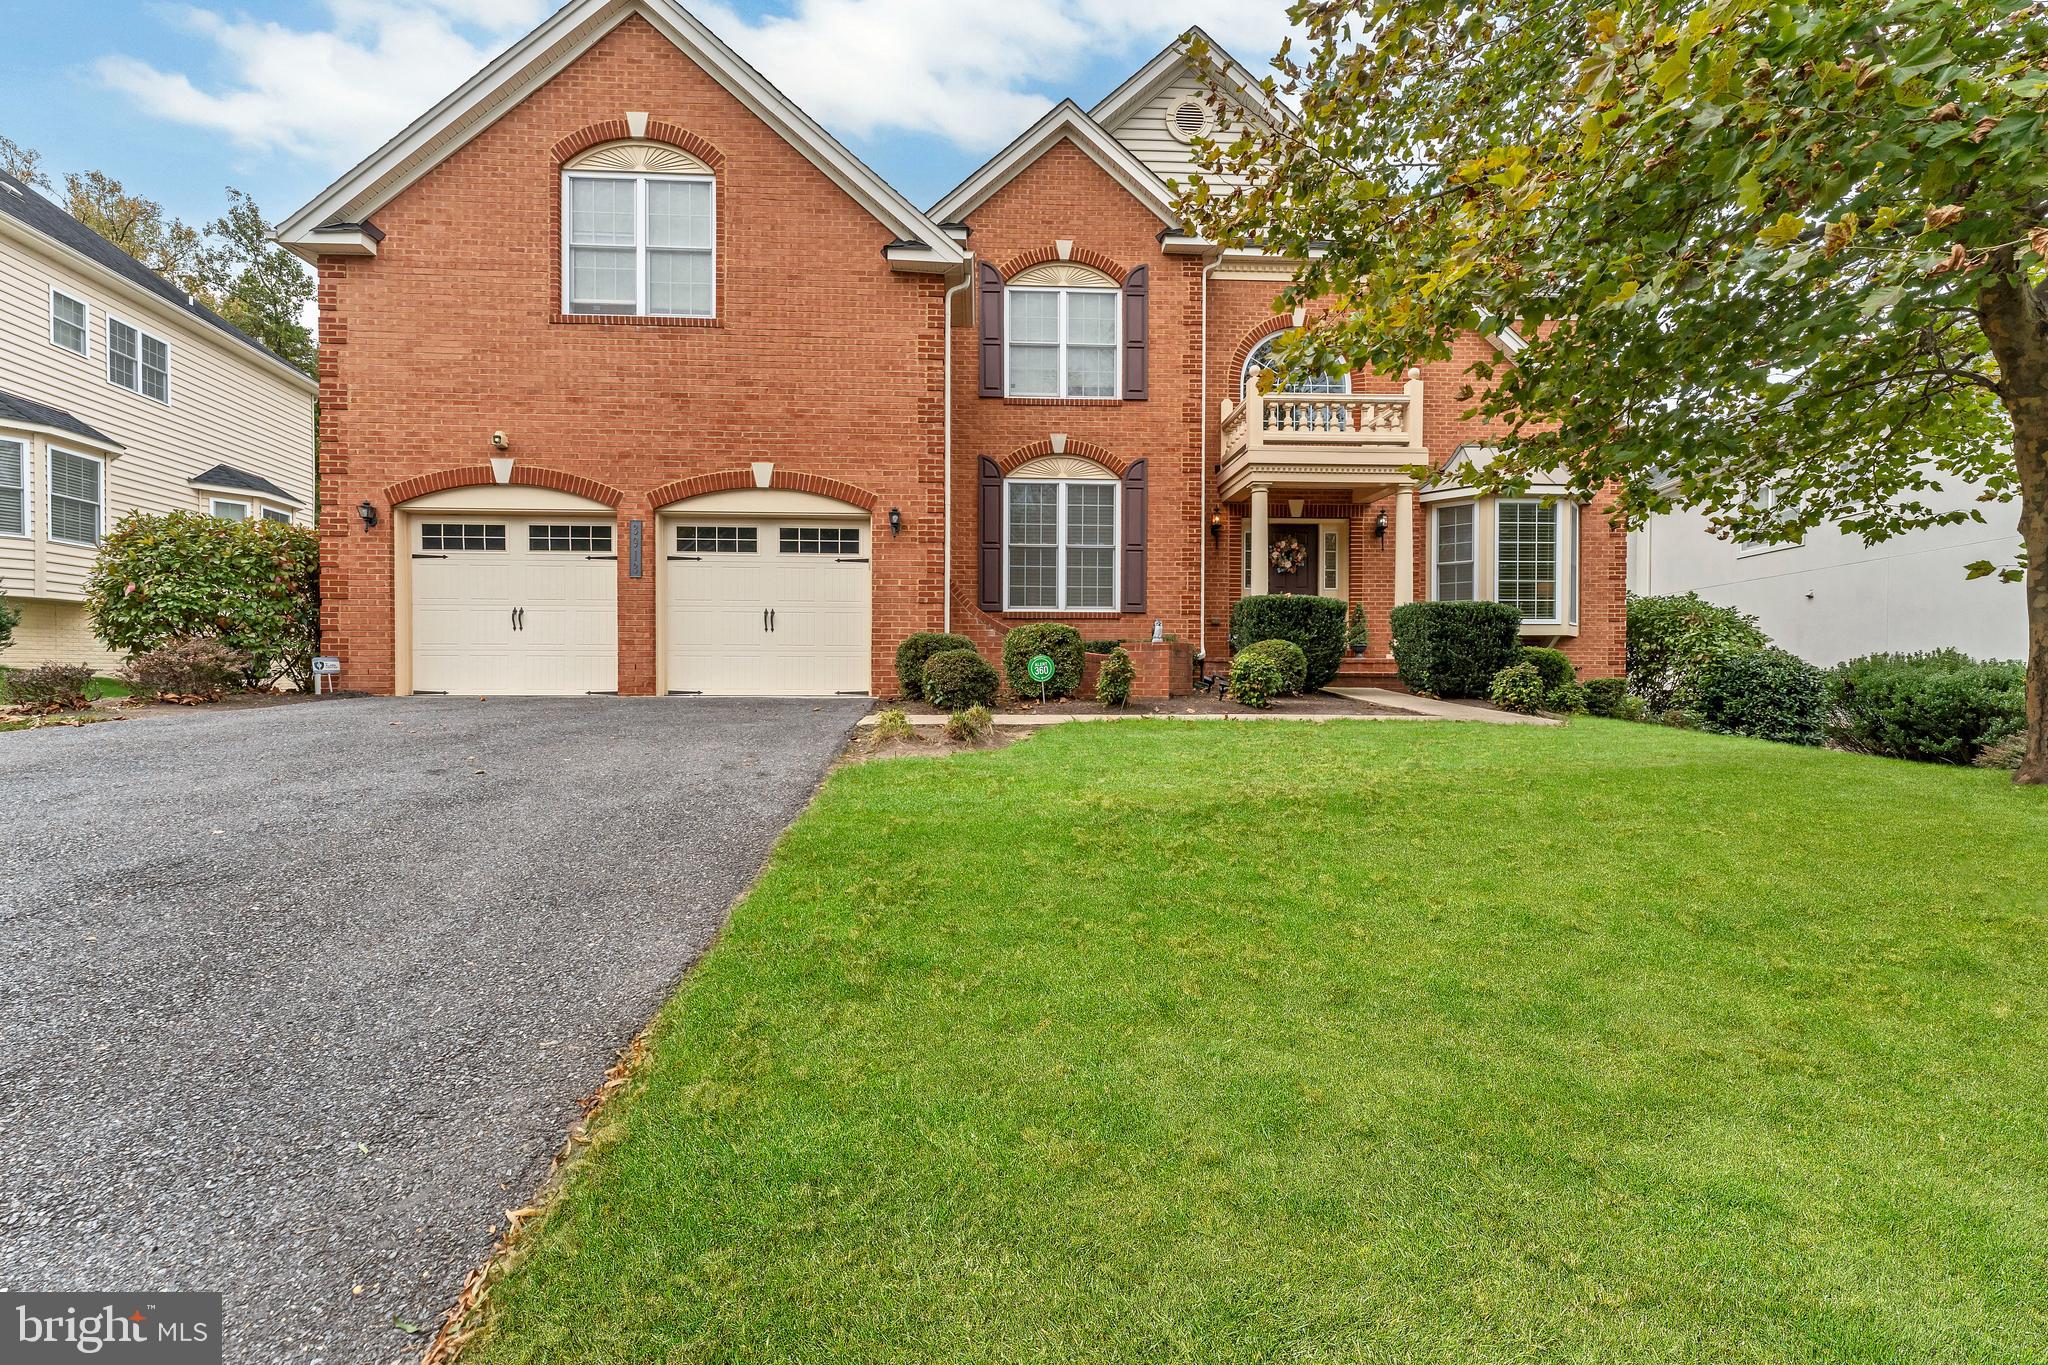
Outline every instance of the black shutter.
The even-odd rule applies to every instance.
[[[983,611],[998,612],[1002,609],[1003,479],[995,461],[982,456],[979,462],[978,605]]]
[[[1122,481],[1122,556],[1122,586],[1120,610],[1127,613],[1144,611],[1146,607],[1147,531],[1146,461],[1141,459],[1130,465]]]
[[[1003,320],[1004,290],[1003,276],[991,265],[983,261],[979,266],[979,397],[1002,397],[1004,392]]]
[[[1123,287],[1123,398],[1128,401],[1145,401],[1148,397],[1148,267],[1140,266],[1129,272]]]

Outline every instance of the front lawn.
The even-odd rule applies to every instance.
[[[1562,729],[1397,723],[1068,725],[996,753],[867,763],[837,772],[658,1024],[644,1081],[609,1110],[595,1147],[502,1285],[468,1359],[482,1362],[727,1360],[2038,1361],[2048,1356],[2048,796],[2005,777],[1584,719]]]

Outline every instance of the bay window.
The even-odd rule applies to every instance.
[[[1117,606],[1118,483],[1108,480],[1012,480],[1006,484],[1005,605],[1007,610],[1114,611]]]
[[[1429,510],[1428,587],[1431,601],[1498,601],[1519,611],[1526,634],[1569,633],[1578,620],[1578,506],[1566,499],[1502,498],[1477,497],[1469,501],[1435,503]]]
[[[576,314],[710,318],[715,315],[715,186],[711,177],[572,172],[563,176],[564,311]]]
[[[97,458],[52,447],[48,451],[48,536],[50,540],[89,546],[96,546],[100,540],[103,500],[103,463]]]
[[[1497,600],[1517,608],[1525,621],[1552,622],[1558,621],[1558,545],[1556,508],[1545,508],[1540,502],[1517,500],[1498,502],[1497,567]]]
[[[1431,580],[1433,600],[1472,601],[1476,594],[1476,505],[1468,504],[1439,506],[1433,510]]]
[[[1012,287],[1006,294],[1007,393],[1014,397],[1115,399],[1118,395],[1121,294],[1113,289]]]
[[[0,440],[0,535],[23,537],[28,534],[28,445],[22,441]]]

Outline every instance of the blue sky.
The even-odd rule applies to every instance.
[[[0,0],[0,30],[8,33],[8,98],[0,104],[0,133],[41,151],[51,172],[101,169],[190,221],[205,222],[224,209],[226,185],[248,190],[272,219],[288,214],[546,15],[551,0],[250,0],[246,4],[149,0]],[[726,0],[689,7],[916,203],[927,206],[1061,96],[1091,104],[1190,23],[1199,23],[1257,72],[1285,32],[1283,0]]]

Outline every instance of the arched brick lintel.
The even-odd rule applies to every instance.
[[[1055,246],[1049,244],[1023,253],[1008,260],[997,268],[1006,281],[1024,270],[1038,265],[1063,261],[1088,267],[1099,271],[1121,284],[1125,281],[1129,270],[1112,258],[1086,247],[1076,245],[1068,257],[1062,258]]]
[[[508,482],[513,485],[545,488],[591,499],[616,508],[623,499],[622,491],[586,477],[542,466],[528,465],[515,461]],[[452,468],[416,476],[389,486],[383,491],[393,506],[432,493],[454,488],[496,484],[497,480],[489,465]]]
[[[1131,462],[1094,443],[1068,437],[1061,455],[1087,459],[1099,464],[1120,479],[1125,475]],[[998,462],[999,471],[1006,476],[1029,461],[1055,454],[1051,440],[1041,439],[1010,452]]]
[[[605,143],[630,139],[632,135],[625,119],[621,116],[589,125],[559,140],[551,150],[552,163],[558,168],[580,153]],[[689,152],[717,172],[722,170],[725,158],[719,149],[701,136],[666,120],[650,117],[644,140],[668,144]]]
[[[1282,314],[1267,320],[1251,330],[1241,341],[1235,351],[1231,368],[1229,372],[1232,376],[1241,376],[1252,351],[1258,344],[1270,337],[1294,329],[1292,314]],[[1233,402],[1237,396],[1233,392]]]
[[[757,488],[753,469],[743,467],[717,471],[676,480],[651,490],[648,496],[651,507],[658,509],[682,500],[717,492]],[[872,512],[878,499],[873,492],[840,480],[817,474],[777,467],[772,471],[769,486],[776,489],[807,493],[832,499]]]

